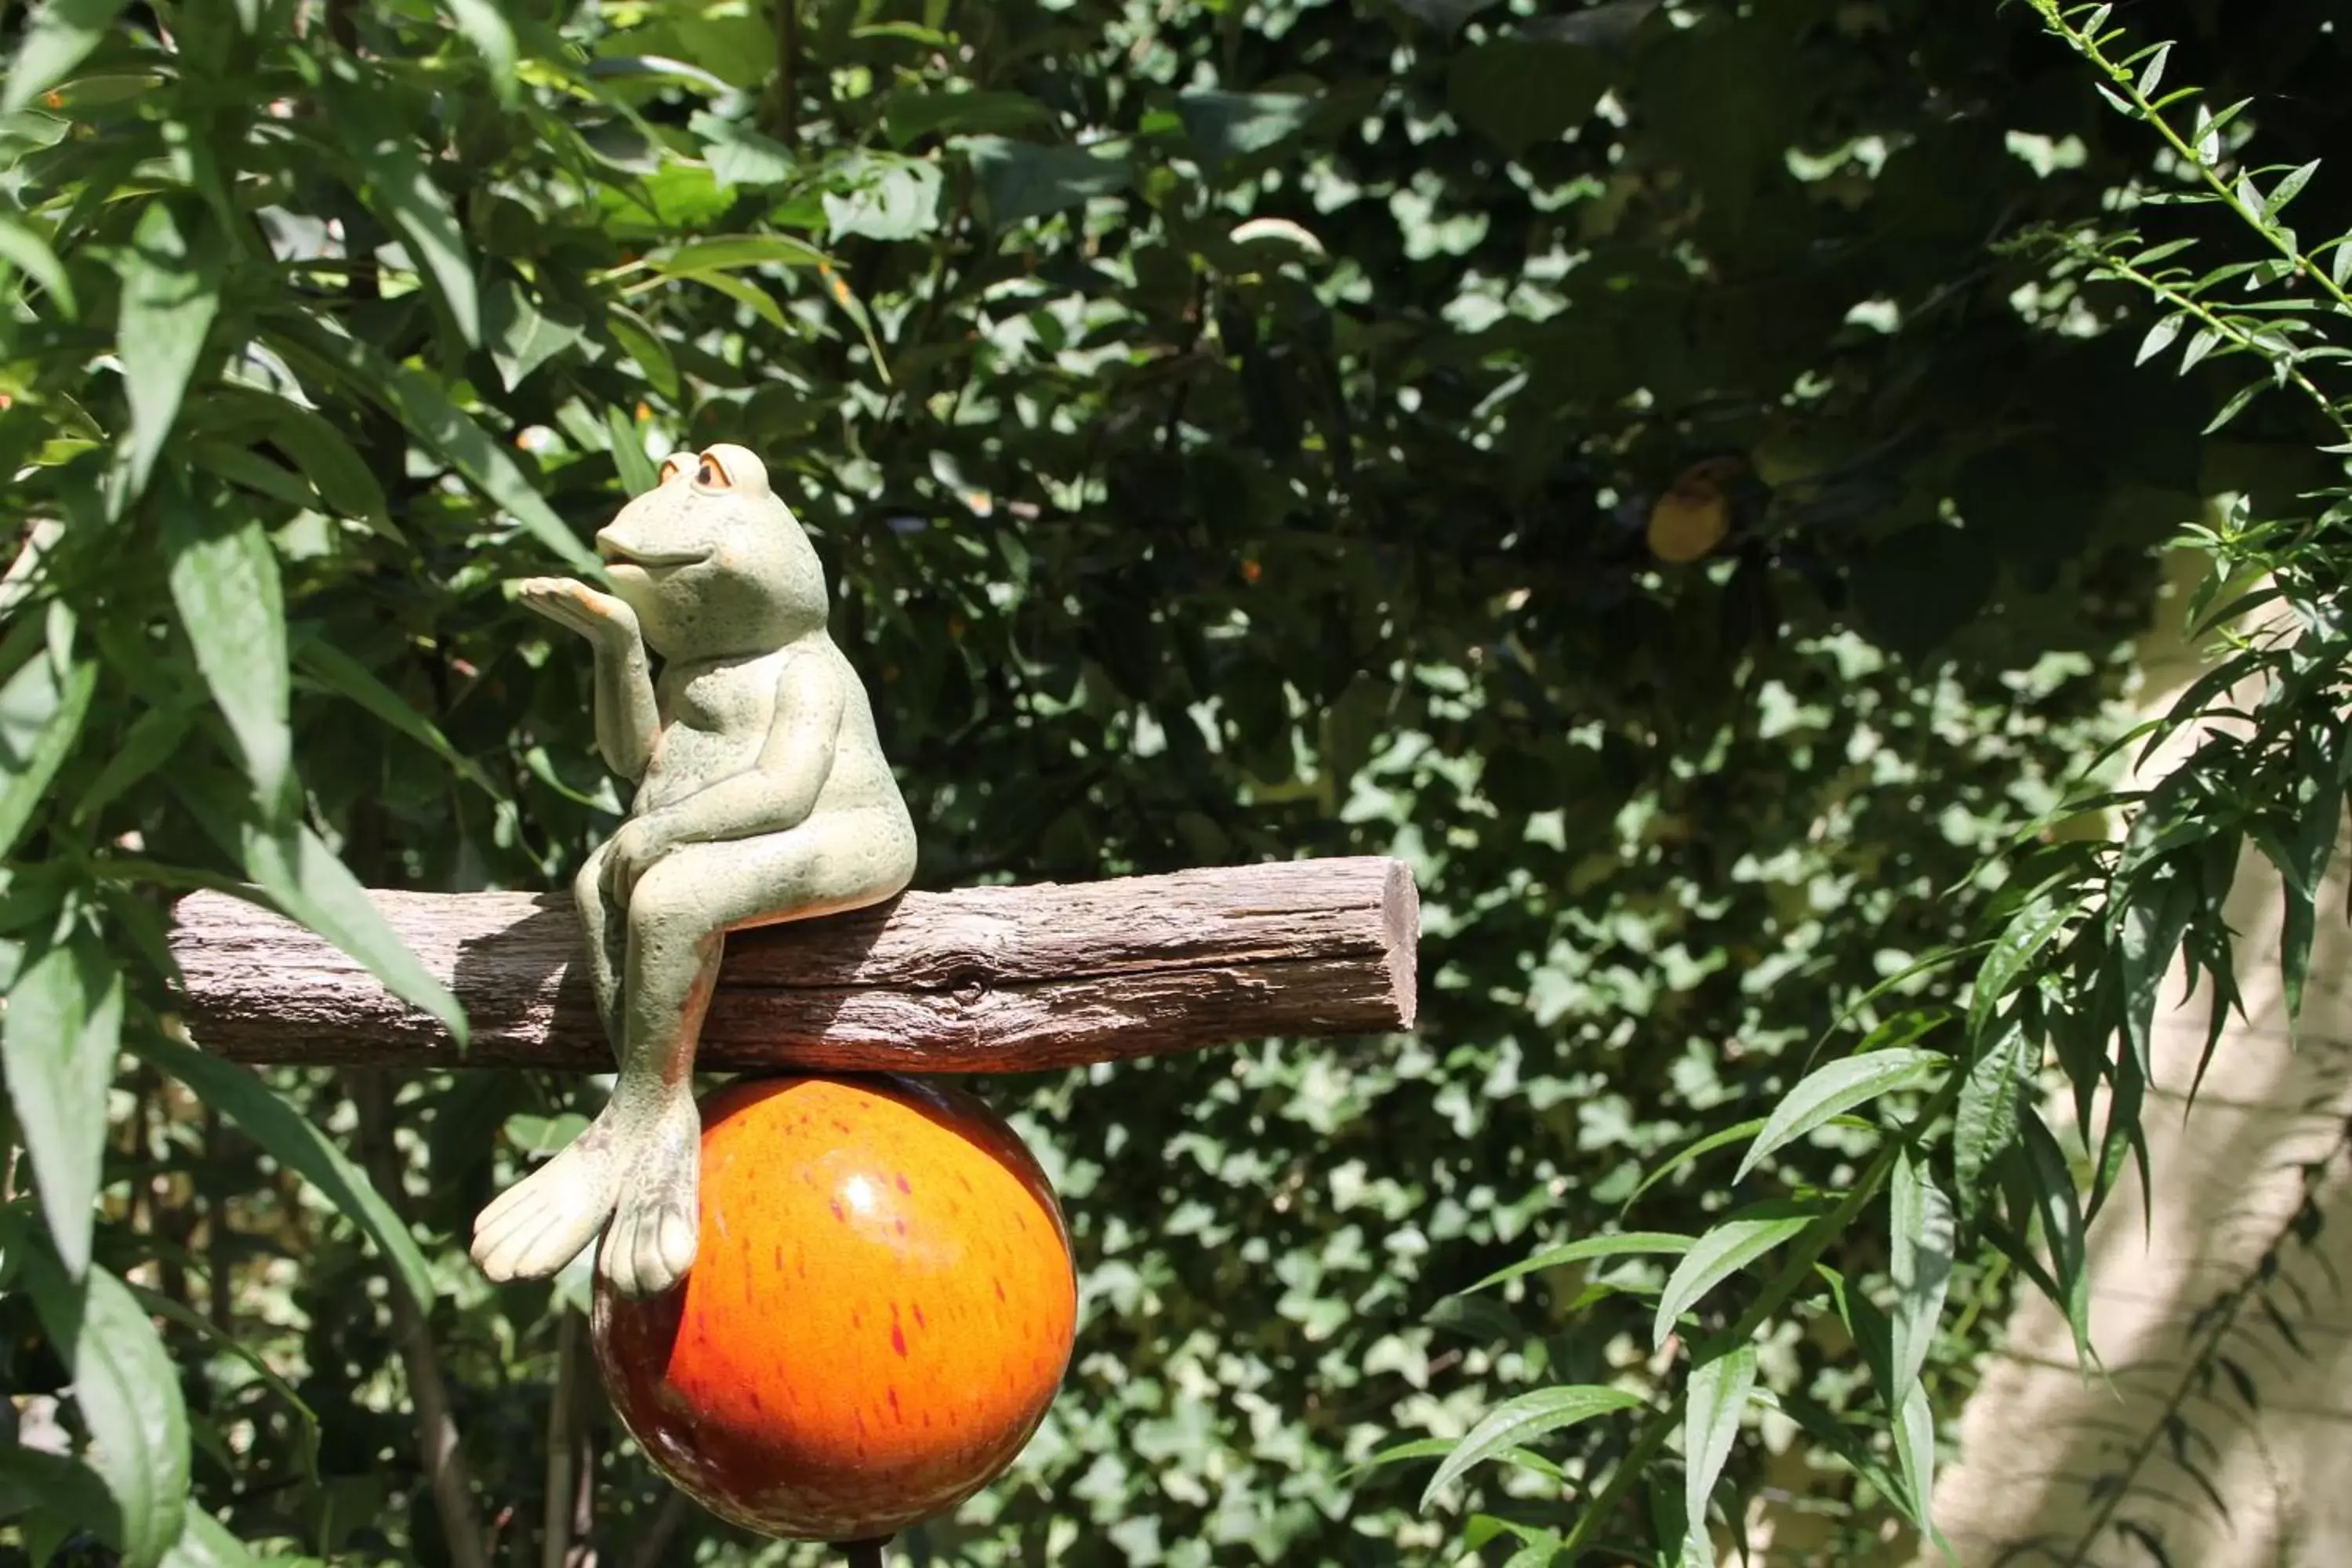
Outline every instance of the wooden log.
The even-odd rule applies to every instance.
[[[1199,870],[1084,884],[1038,884],[909,894],[877,909],[732,934],[701,1043],[698,1065],[716,1071],[790,1066],[828,1070],[1015,1071],[1168,1053],[1271,1037],[1380,1033],[1411,1028],[1416,1016],[1418,896],[1408,868],[1393,858],[1346,858]],[[184,976],[184,1019],[197,1042],[222,1056],[251,1062],[609,1070],[614,1064],[586,984],[574,907],[568,894],[376,892],[372,895],[393,926],[456,995],[470,1021],[471,1043],[462,1054],[440,1025],[392,996],[357,962],[298,925],[232,895],[200,891],[178,901],[171,949]]]

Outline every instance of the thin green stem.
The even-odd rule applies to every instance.
[[[1749,1340],[1811,1277],[1814,1265],[1834,1238],[1843,1234],[1888,1179],[1905,1139],[1889,1137],[1838,1205],[1815,1220],[1798,1238],[1784,1268],[1718,1340],[1734,1347]],[[1667,1406],[1653,1413],[1630,1450],[1591,1504],[1581,1512],[1562,1544],[1561,1558],[1570,1562],[1639,1478],[1681,1421],[1688,1394],[1679,1392]],[[1913,1126],[1927,1128],[1955,1106],[1967,1077],[1957,1068],[1924,1108]]]
[[[2245,202],[2199,147],[2182,137],[2139,89],[2137,77],[2125,66],[2109,58],[2096,39],[2068,23],[2057,0],[2031,0],[2047,26],[2103,72],[2118,93],[2130,103],[2141,118],[2155,128],[2179,158],[2197,170],[2201,179],[2226,205],[2258,232],[2303,276],[2332,300],[2346,315],[2352,315],[2352,297],[2329,273],[2296,247],[2291,236]]]

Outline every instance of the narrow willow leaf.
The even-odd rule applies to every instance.
[[[298,1417],[302,1438],[298,1451],[308,1480],[314,1485],[320,1480],[316,1468],[320,1428],[316,1413],[300,1395],[255,1349],[178,1299],[130,1283],[133,1297],[151,1316],[165,1319],[224,1354],[236,1358],[250,1371],[259,1382],[289,1406]]]
[[[1899,1047],[1874,1051],[1832,1061],[1813,1072],[1791,1089],[1771,1113],[1735,1173],[1734,1181],[1742,1180],[1775,1150],[1819,1128],[1829,1120],[1895,1089],[1917,1084],[1948,1061],[1942,1054],[1926,1049]]]
[[[2135,360],[2135,365],[2143,364],[2160,354],[2175,342],[2183,329],[2187,318],[2180,314],[2173,314],[2161,319],[2150,328],[2143,339]]]
[[[2031,1208],[2042,1221],[2043,1245],[2059,1293],[2055,1302],[2064,1311],[2079,1352],[2087,1362],[2091,1355],[2088,1330],[2089,1306],[2085,1222],[2072,1171],[2055,1140],[2032,1107],[2025,1107],[2021,1118],[2024,1159],[2019,1167]]]
[[[1934,1415],[1924,1385],[1915,1384],[1900,1405],[1894,1437],[1905,1489],[1898,1500],[1914,1523],[1927,1529],[1930,1519],[1936,1459]]]
[[[69,1374],[77,1405],[92,1437],[91,1465],[104,1480],[119,1512],[122,1568],[157,1568],[184,1530],[189,1488],[189,1431],[178,1376],[149,1317],[123,1283],[94,1266],[77,1283],[43,1247],[28,1247],[22,1250],[21,1267],[37,1316]]]
[[[1898,1508],[1904,1505],[1902,1482],[1870,1451],[1868,1431],[1845,1420],[1809,1396],[1791,1391],[1778,1397],[1778,1407],[1801,1428],[1822,1449],[1837,1457],[1856,1475]]]
[[[390,360],[378,351],[307,317],[280,317],[268,342],[291,362],[299,362],[378,403],[400,417],[413,435],[445,459],[558,557],[591,580],[603,580],[602,563],[539,494],[501,446],[450,400],[431,379]]]
[[[460,33],[482,58],[493,91],[503,101],[512,101],[516,94],[518,50],[515,32],[498,0],[440,0]]]
[[[2153,1022],[2162,986],[2195,910],[2196,892],[2178,872],[2163,876],[2152,889],[2143,886],[2127,889],[2131,901],[2124,908],[2117,947],[2125,990],[2125,1022],[2126,1037],[2137,1059],[2145,1067],[2151,1058]]]
[[[0,210],[0,262],[14,266],[40,286],[54,302],[57,314],[68,321],[78,320],[78,305],[68,275],[46,239],[17,215]]]
[[[298,665],[307,674],[433,752],[457,775],[493,798],[501,798],[498,787],[473,760],[460,753],[437,726],[362,665],[323,639],[314,627],[306,627],[293,655]]]
[[[1971,990],[1968,1030],[1971,1042],[1980,1044],[1990,1037],[1991,1027],[2001,1004],[2027,973],[2033,960],[2063,926],[2071,910],[2048,895],[2026,902],[2008,920],[1979,968]]]
[[[190,239],[169,204],[156,199],[148,203],[118,264],[122,281],[116,348],[125,384],[131,418],[125,503],[144,489],[202,359],[205,341],[218,312],[222,253],[218,238],[207,226]]]
[[[166,574],[174,607],[194,653],[195,663],[237,743],[259,800],[273,813],[289,797],[291,763],[288,658],[282,588],[274,548],[258,521],[249,517],[235,522],[201,514],[184,490],[173,487],[166,494],[163,537],[170,556]]]
[[[1983,1173],[2016,1141],[2019,1115],[2032,1045],[2022,1027],[2013,1019],[1971,1065],[1956,1110],[1953,1148],[1958,1191],[1962,1210],[1973,1214]]]
[[[1530,1258],[1494,1272],[1456,1294],[1465,1294],[1492,1287],[1523,1276],[1578,1261],[1600,1258],[1643,1255],[1670,1255],[1686,1252],[1694,1243],[1690,1237],[1669,1233],[1636,1232],[1593,1237],[1549,1248]]]
[[[2140,72],[2137,84],[2137,91],[2141,98],[2153,97],[2160,81],[2173,45],[2168,41],[2155,46],[2147,51],[2147,58]]]
[[[421,1302],[432,1300],[435,1290],[428,1264],[405,1225],[365,1174],[320,1131],[268,1087],[250,1070],[177,1042],[152,1037],[133,1041],[133,1049],[142,1058],[177,1079],[202,1100],[237,1124],[277,1161],[301,1175],[373,1240],[411,1296]]]
[[[0,687],[0,858],[11,854],[46,797],[50,784],[79,738],[99,674],[95,663],[77,663],[61,674],[55,659],[45,650],[36,650]]]
[[[393,994],[441,1022],[462,1050],[467,1038],[466,1016],[454,996],[404,942],[361,884],[315,834],[298,821],[265,826],[246,819],[217,777],[174,778],[179,794],[207,833],[241,861],[268,905],[310,929],[365,965]]]
[[[192,1500],[189,1503],[182,1534],[163,1560],[162,1568],[309,1568],[316,1560],[274,1553],[266,1559],[257,1554]]]
[[[338,138],[362,175],[362,191],[432,281],[467,346],[478,346],[482,340],[482,311],[475,269],[457,217],[405,128],[385,115],[383,95],[369,85],[356,61],[337,53],[327,60],[332,87],[321,98]]]
[[[757,265],[822,266],[831,262],[825,250],[794,237],[779,234],[727,236],[692,240],[647,258],[649,266],[657,272],[675,277],[730,270]]]
[[[2271,384],[2266,380],[2258,379],[2241,388],[2229,398],[2200,432],[2203,436],[2215,434],[2233,420]]]
[[[375,532],[399,542],[404,538],[389,520],[387,500],[373,471],[340,429],[318,413],[275,395],[244,388],[232,388],[216,395],[249,410],[264,421],[267,439],[300,470],[323,500],[341,515],[363,522]]]
[[[2352,240],[2337,241],[2336,253],[2331,263],[2330,275],[2332,280],[2340,289],[2352,280]]]
[[[2279,181],[2262,205],[2262,216],[2265,220],[2273,219],[2305,186],[2320,166],[2320,160],[2313,160],[2291,171]]]
[[[97,941],[79,933],[43,951],[19,972],[9,993],[0,1041],[10,1099],[40,1194],[44,1218],[68,1276],[79,1280],[89,1268],[108,1123],[107,1094],[115,1073],[125,1001],[123,981]]]
[[[1424,1512],[1440,1491],[1475,1465],[1530,1440],[1604,1414],[1640,1407],[1644,1401],[1629,1392],[1600,1385],[1572,1385],[1540,1389],[1512,1398],[1492,1410],[1466,1433],[1429,1481],[1418,1505]]]
[[[2311,731],[2295,749],[2299,771],[2293,832],[2283,841],[2263,846],[2281,875],[2285,903],[2280,948],[2284,995],[2291,1026],[2299,1019],[2315,933],[2316,899],[2333,857],[2345,813],[2347,742],[2343,720]]]
[[[190,716],[184,709],[147,709],[132,722],[98,777],[76,796],[70,820],[78,826],[94,820],[124,792],[147,777],[176,753],[191,727]]]
[[[556,319],[543,310],[526,289],[509,279],[499,279],[485,296],[485,331],[488,349],[505,388],[510,392],[541,365],[578,343],[584,332],[575,322]]]
[[[1934,1183],[1928,1170],[1906,1149],[1898,1152],[1890,1187],[1890,1272],[1896,1294],[1890,1318],[1891,1404],[1902,1401],[1917,1383],[1940,1319],[1956,1250],[1957,1227],[1950,1202]]]
[[[698,284],[720,293],[746,306],[765,323],[781,331],[788,329],[781,308],[769,293],[755,283],[727,271],[704,270],[679,274],[679,280]]]
[[[2221,333],[2210,328],[2199,330],[2191,338],[2179,367],[2179,374],[2184,375],[2221,345],[2223,340]]]
[[[62,82],[102,39],[124,7],[124,0],[46,0],[32,14],[9,58],[5,85],[0,85],[0,115],[14,114],[30,105],[39,95]]]
[[[1341,1473],[1344,1477],[1359,1474],[1386,1465],[1424,1458],[1438,1458],[1454,1451],[1460,1439],[1432,1437],[1407,1441],[1379,1451]],[[1511,1447],[1500,1451],[1492,1457],[1507,1465],[1530,1470],[1554,1480],[1562,1478],[1561,1467],[1531,1450],[1521,1447]]]
[[[1755,1205],[1717,1224],[1696,1240],[1665,1283],[1654,1320],[1654,1342],[1661,1346],[1673,1332],[1678,1317],[1723,1280],[1759,1257],[1804,1232],[1818,1217],[1814,1211],[1782,1203]]]
[[[1707,1564],[1715,1562],[1707,1528],[1710,1498],[1737,1439],[1741,1416],[1757,1374],[1757,1352],[1753,1344],[1742,1344],[1694,1368],[1688,1377],[1684,1429],[1685,1479],[1686,1553]]]
[[[1693,1141],[1647,1173],[1621,1206],[1621,1213],[1630,1209],[1642,1195],[1672,1173],[1722,1148],[1748,1141],[1766,1125],[1769,1118],[1758,1117],[1727,1127]],[[1876,1131],[1874,1123],[1851,1115],[1838,1115],[1821,1125],[1864,1131]],[[1924,1022],[1908,1037],[1915,1039],[1941,1020],[1940,1016]]]
[[[642,438],[625,412],[615,405],[606,408],[605,423],[616,469],[625,492],[632,496],[645,493],[658,486],[659,472],[652,458],[646,454]]]
[[[652,387],[663,396],[675,399],[680,395],[681,384],[676,364],[662,339],[644,318],[623,307],[614,305],[606,307],[606,327],[617,344],[635,363]]]

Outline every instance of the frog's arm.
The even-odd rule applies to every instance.
[[[832,661],[810,653],[789,658],[780,675],[772,722],[756,764],[641,817],[646,833],[667,844],[742,838],[796,827],[810,816],[833,766],[846,701],[844,672]]]
[[[629,636],[601,637],[593,645],[594,728],[597,745],[609,769],[633,782],[642,778],[648,766],[661,723],[644,642],[632,626]]]

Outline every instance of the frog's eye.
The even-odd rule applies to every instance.
[[[732,491],[736,487],[734,479],[714,448],[700,455],[694,482],[698,489],[719,492]]]
[[[688,472],[697,460],[693,454],[681,452],[673,454],[665,459],[659,473],[659,482],[665,486],[682,474]]]

